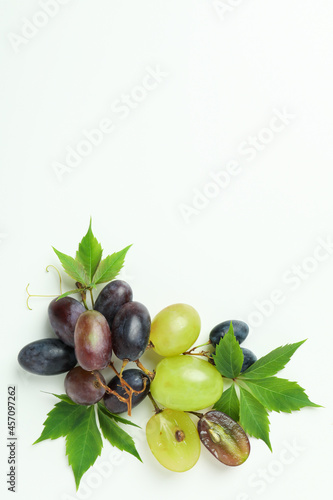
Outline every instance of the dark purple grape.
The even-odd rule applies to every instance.
[[[79,316],[86,310],[84,306],[80,302],[73,298],[68,296],[69,297],[64,297],[58,300],[56,299],[52,300],[48,308],[49,319],[52,327],[56,335],[66,344],[74,348],[74,334],[75,326]]]
[[[94,309],[98,311],[105,316],[111,329],[114,318],[117,313],[124,304],[128,302],[132,301],[133,295],[131,287],[125,281],[119,280],[112,281],[103,288],[97,298],[95,304]]]
[[[64,344],[61,340],[52,338],[47,338],[31,342],[20,350],[18,357],[18,361],[22,368],[34,374],[41,375],[54,375],[66,372],[72,369],[77,364],[74,349]]]
[[[120,359],[127,359],[131,361],[139,359],[145,351],[149,341],[151,321],[149,313],[146,307],[142,304],[138,302],[129,302],[122,307],[117,314],[112,325],[112,344],[115,355]]]
[[[250,350],[246,348],[241,348],[243,352],[244,358],[241,370],[241,372],[243,372],[258,360],[255,354]]]
[[[218,411],[209,411],[201,417],[198,423],[198,430],[200,439],[207,449],[221,462],[227,465],[232,466],[242,465],[248,457],[250,452],[250,444],[247,436],[242,427],[227,415]]]
[[[129,369],[124,371],[122,375],[124,380],[136,391],[145,390],[139,394],[133,394],[132,399],[132,408],[136,406],[144,400],[148,393],[150,388],[150,378],[140,370],[136,369]],[[105,405],[110,412],[116,414],[126,412],[128,408],[127,404],[121,401],[114,395],[106,393],[104,396],[104,401]],[[120,379],[117,376],[113,377],[108,385],[109,388],[117,392],[121,396],[125,398],[129,397],[125,390],[121,385]],[[146,385],[144,390],[144,381],[146,381]]]
[[[76,357],[80,366],[85,370],[89,371],[96,370],[100,370],[106,367],[109,363],[111,359],[112,351],[111,332],[108,324],[105,318],[100,312],[89,310],[81,314],[76,324],[74,336]]]
[[[79,365],[68,372],[65,379],[65,390],[68,396],[76,403],[82,405],[91,405],[96,403],[101,400],[105,393],[105,389],[104,389],[95,375],[91,372],[85,371]],[[102,374],[97,372],[100,379],[105,386],[106,382]]]
[[[248,335],[249,331],[249,327],[245,322],[238,320],[228,320],[230,321],[225,321],[217,325],[211,330],[209,338],[214,347],[216,346],[229,330],[231,322],[232,321],[234,333],[237,341],[241,344],[245,340]]]

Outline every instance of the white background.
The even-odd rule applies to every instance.
[[[1,128],[2,158],[0,230],[1,286],[1,484],[2,498],[13,497],[7,490],[6,407],[8,384],[16,384],[18,392],[17,426],[18,430],[17,499],[130,498],[160,499],[213,497],[217,500],[312,499],[331,491],[332,407],[331,375],[332,347],[333,255],[317,246],[333,237],[332,211],[332,92],[333,6],[330,0],[225,0],[218,9],[213,0],[134,0],[64,1],[53,17],[40,15],[42,0],[1,0]],[[48,299],[31,299],[32,312],[27,309],[25,287],[29,281],[31,293],[59,293],[56,272],[45,273],[45,266],[57,263],[51,245],[73,256],[92,215],[94,232],[109,254],[133,242],[122,277],[130,282],[136,299],[146,304],[153,316],[167,304],[187,302],[198,310],[202,319],[202,343],[215,323],[232,318],[252,320],[251,334],[245,344],[260,356],[277,346],[307,338],[282,375],[300,383],[313,401],[322,404],[325,409],[307,409],[291,414],[271,414],[272,455],[263,442],[251,438],[252,452],[248,461],[240,468],[226,468],[204,450],[198,464],[188,473],[176,474],[163,469],[152,457],[142,433],[135,438],[144,466],[131,456],[114,452],[107,443],[98,462],[107,478],[95,467],[85,475],[78,496],[61,439],[32,446],[55,399],[39,391],[63,392],[63,376],[41,378],[22,372],[16,361],[18,351],[28,342],[52,335],[47,316]],[[55,162],[64,163],[68,147],[75,148],[105,117],[113,121],[114,128],[76,167],[60,176],[54,170]],[[164,76],[124,117],[112,107],[125,95],[144,96],[137,88],[150,70],[159,67]],[[223,176],[231,160],[240,166],[223,186],[212,186],[211,171]],[[148,401],[133,412],[133,420],[143,426],[153,412]],[[266,130],[276,112],[288,114],[288,123],[273,133]],[[246,143],[259,136],[259,150],[245,153]],[[280,290],[278,304],[267,303],[275,289]]]

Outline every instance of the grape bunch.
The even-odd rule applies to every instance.
[[[66,393],[73,402],[80,405],[92,405],[102,400],[107,410],[113,414],[129,413],[149,395],[154,405],[155,413],[147,423],[146,434],[149,447],[159,462],[168,469],[179,472],[188,470],[197,462],[201,449],[200,440],[216,458],[227,465],[239,465],[248,457],[250,446],[246,435],[240,426],[223,413],[211,411],[203,415],[195,412],[211,406],[220,398],[223,390],[223,379],[217,369],[205,360],[185,353],[197,340],[201,327],[200,316],[194,308],[186,304],[174,304],[160,311],[152,322],[147,308],[139,302],[133,301],[133,293],[129,284],[121,280],[113,280],[104,287],[97,298],[93,309],[87,310],[82,303],[71,297],[54,298],[48,308],[49,321],[58,339],[48,338],[30,343],[19,352],[18,361],[23,368],[35,374],[49,375],[67,372],[64,383]],[[162,357],[153,374],[143,367],[140,359],[149,346]],[[108,383],[101,371],[110,366],[116,374]],[[122,362],[121,371],[117,371],[112,360],[112,354]],[[194,424],[189,413],[199,417],[198,426]],[[137,368],[124,369],[129,362],[137,363]],[[218,344],[217,334],[211,338]],[[218,332],[222,338],[224,330]],[[165,408],[159,407],[156,401]]]

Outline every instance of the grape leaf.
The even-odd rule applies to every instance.
[[[76,405],[78,404],[73,401],[65,394],[58,395],[54,393],[50,393],[46,391],[40,391],[46,393],[46,394],[50,394],[63,401],[67,402],[67,403],[72,405]]]
[[[102,407],[103,411],[111,417],[114,421],[119,422],[124,424],[133,426],[138,428],[142,428],[139,426],[131,421],[119,416],[118,414],[114,414],[110,412],[109,411],[106,407],[99,402],[98,405],[98,406]]]
[[[84,268],[81,263],[77,261],[71,257],[59,251],[52,247],[54,251],[58,257],[66,273],[76,281],[84,285],[87,285],[89,280],[87,278]]]
[[[65,437],[72,429],[76,421],[80,419],[85,410],[84,406],[70,404],[65,401],[61,401],[56,403],[53,409],[48,413],[48,417],[43,424],[44,428],[41,435],[33,444],[36,444],[47,439],[56,439],[60,437]]]
[[[234,334],[232,322],[228,331],[216,347],[216,354],[213,354],[213,358],[217,369],[223,376],[233,379],[239,375],[242,365],[244,357],[243,353],[237,340]]]
[[[102,405],[98,405],[98,415],[101,429],[104,437],[110,442],[112,446],[115,446],[121,450],[127,452],[138,458],[142,463],[142,459],[136,449],[134,442],[131,436],[121,429],[111,416],[110,412],[108,412]]]
[[[93,465],[100,454],[103,446],[101,435],[96,423],[95,410],[94,405],[87,407],[83,407],[84,410],[78,419],[76,419],[75,424],[66,437],[66,453],[68,456],[68,461],[72,468],[74,474],[77,490],[78,488],[83,474]]]
[[[279,347],[259,359],[244,372],[241,375],[242,378],[250,379],[254,378],[255,379],[271,377],[284,368],[289,361],[291,357],[295,352],[305,341],[305,340],[299,342]]]
[[[114,279],[118,274],[123,266],[126,254],[129,249],[132,246],[130,245],[120,251],[108,256],[101,261],[94,276],[93,283],[98,284],[108,282]]]
[[[309,406],[313,407],[317,407],[321,406],[310,401],[303,388],[301,387],[295,382],[276,377],[272,377],[256,380],[246,380],[246,384],[249,388],[254,396],[270,411],[283,412],[291,413],[292,411],[299,410],[303,407]]]
[[[238,422],[239,418],[239,407],[240,409],[239,400],[235,388],[234,384],[232,384],[231,387],[224,391],[221,397],[214,405],[214,409],[215,409],[224,413],[231,417],[234,421]]]
[[[93,234],[91,227],[91,218],[90,220],[90,224],[86,235],[82,239],[79,245],[75,260],[82,264],[88,279],[90,283],[91,282],[98,266],[101,260],[103,250],[102,249],[101,245],[97,240]]]
[[[250,435],[263,440],[272,452],[272,448],[269,438],[269,424],[270,424],[267,411],[263,405],[253,396],[248,391],[241,387],[240,388],[240,425],[243,427],[244,431]]]

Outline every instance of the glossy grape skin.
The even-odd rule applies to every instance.
[[[127,303],[120,309],[116,315],[112,325],[112,340],[113,350],[116,356],[120,359],[127,359],[131,361],[139,359],[146,350],[149,340],[151,322],[149,313],[146,307],[141,303],[133,301]]]
[[[66,372],[72,369],[77,364],[74,349],[63,343],[60,339],[50,338],[33,341],[21,349],[18,356],[18,361],[21,367],[31,373],[39,375],[54,375]]]
[[[93,373],[83,370],[79,365],[68,372],[65,378],[65,391],[72,401],[81,405],[91,405],[96,403],[101,400],[105,393],[105,389],[101,385]],[[102,383],[106,385],[105,379],[102,374],[98,373]]]
[[[244,358],[241,370],[241,374],[243,372],[258,360],[255,354],[250,350],[246,348],[241,348],[243,352]]]
[[[74,334],[75,326],[79,316],[87,309],[78,301],[72,297],[68,296],[57,300],[57,298],[51,301],[48,308],[48,314],[51,325],[56,335],[66,344],[74,348]]]
[[[217,411],[208,411],[198,422],[198,428],[200,439],[205,446],[218,460],[226,465],[233,466],[241,465],[248,458],[250,451],[250,444],[248,438],[241,426],[224,413]]]
[[[225,321],[217,325],[211,330],[209,338],[214,347],[216,346],[228,331],[230,327],[231,320]],[[238,320],[232,320],[233,327],[235,336],[240,345],[244,341],[248,335],[249,331],[249,327],[245,322]]]
[[[112,352],[112,345],[110,328],[104,316],[97,311],[89,310],[81,314],[76,324],[74,336],[75,348],[76,357],[80,366],[85,370],[89,371],[96,370],[100,370],[106,367],[110,363]]]
[[[150,339],[154,346],[154,350],[161,356],[173,356],[185,352],[192,346],[199,336],[201,325],[200,317],[196,310],[191,306],[186,304],[174,304],[165,308],[156,315],[152,322],[151,328]]]
[[[134,408],[144,400],[148,393],[150,388],[150,378],[138,369],[127,369],[122,374],[123,379],[136,391],[140,391],[144,390],[141,394],[132,394],[132,403],[131,407]],[[128,408],[127,404],[121,401],[114,395],[106,393],[104,396],[104,402],[107,409],[112,413],[117,414],[127,412]],[[120,380],[117,376],[113,377],[108,385],[109,388],[117,392],[122,397],[128,398],[128,393],[121,386]],[[146,380],[145,390],[144,388],[144,382]]]
[[[181,355],[162,359],[157,365],[155,377],[151,384],[151,393],[153,397],[165,407],[177,410],[188,411],[194,411],[203,409],[212,405],[221,397],[223,389],[223,381],[222,377],[216,368],[205,360],[197,358],[193,356]]]
[[[166,409],[161,412],[153,416],[148,422],[146,428],[146,435],[148,444],[153,454],[160,464],[166,468],[174,472],[183,472],[189,470],[195,465],[199,458],[201,450],[201,446],[199,436],[196,428],[190,417],[186,413],[169,409]]]
[[[95,304],[94,309],[98,311],[104,315],[108,322],[111,330],[113,321],[117,313],[124,304],[132,301],[133,297],[133,293],[131,288],[127,282],[120,280],[114,280],[109,283],[102,289],[97,298]]]

